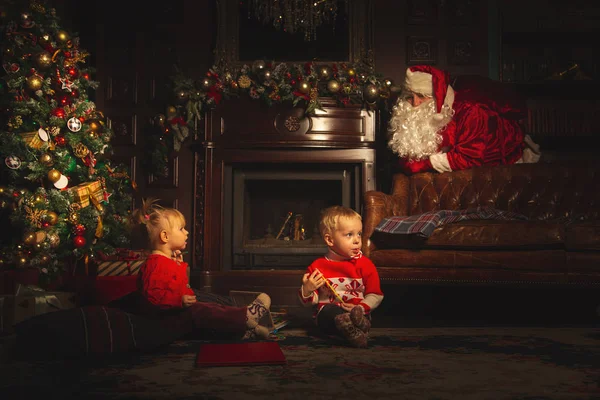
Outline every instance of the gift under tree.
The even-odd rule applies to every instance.
[[[3,76],[0,82],[0,160],[1,164],[0,207],[2,228],[0,254],[0,271],[15,268],[33,267],[40,269],[40,278],[51,279],[75,262],[88,262],[100,251],[110,255],[117,248],[127,246],[126,221],[130,210],[132,182],[125,167],[111,163],[111,132],[102,113],[89,98],[89,93],[97,88],[92,69],[85,63],[89,53],[82,48],[78,37],[62,28],[55,10],[42,1],[5,1],[0,10]]]

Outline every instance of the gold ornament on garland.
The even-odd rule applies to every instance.
[[[252,81],[251,80],[247,75],[243,75],[239,77],[238,82],[240,88],[246,89],[250,87]]]
[[[327,84],[327,88],[331,93],[335,93],[334,94],[339,92],[341,88],[340,83],[336,80],[330,80]]]

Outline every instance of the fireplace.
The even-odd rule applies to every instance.
[[[259,102],[247,99],[232,99],[208,113],[203,123],[203,130],[193,145],[196,152],[194,197],[193,248],[191,273],[197,286],[226,292],[231,289],[260,289],[267,285],[280,286],[285,278],[297,285],[298,274],[326,249],[317,228],[320,211],[329,205],[342,204],[361,212],[363,192],[376,189],[375,167],[377,113],[352,105],[339,108],[333,100],[321,99],[323,109],[310,116],[305,116],[302,109],[285,104],[266,107]]]
[[[356,209],[360,209],[361,184],[362,180],[360,164],[337,164],[307,164],[271,165],[267,164],[229,165],[225,167],[223,208],[224,212],[224,268],[236,270],[243,269],[279,269],[304,268],[318,256],[324,254],[326,248],[320,235],[318,227],[320,210],[332,205],[343,205]]]

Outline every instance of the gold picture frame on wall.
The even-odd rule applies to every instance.
[[[317,29],[317,41],[306,41],[298,34],[292,35],[275,29],[272,25],[264,24],[250,16],[247,9],[249,2],[241,2],[237,0],[217,0],[218,23],[215,55],[217,63],[221,62],[233,66],[240,66],[256,60],[267,60],[281,62],[301,63],[310,61],[317,62],[338,63],[345,62],[352,63],[364,60],[372,54],[373,44],[372,20],[373,12],[373,0],[339,0],[338,11],[334,22]]]

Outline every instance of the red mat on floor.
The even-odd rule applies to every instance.
[[[216,344],[214,343],[201,345],[196,358],[196,365],[201,367],[218,366],[233,366],[256,365],[278,365],[286,363],[286,359],[277,342],[249,342],[245,343]]]

